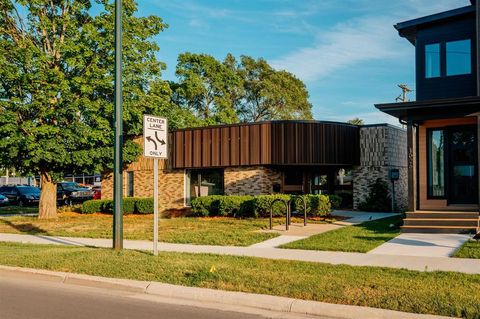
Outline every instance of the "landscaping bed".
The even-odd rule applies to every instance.
[[[325,302],[382,308],[401,311],[469,318],[480,318],[480,275],[472,275],[448,272],[421,272],[373,267],[361,267],[246,257],[222,256],[207,254],[169,253],[161,252],[158,257],[139,251],[114,251],[110,249],[99,249],[11,243],[0,243],[0,263],[4,265],[44,269],[108,277],[155,281],[173,284],[217,289],[274,295]],[[214,265],[216,271],[210,271]]]
[[[365,253],[386,242],[392,239],[400,234],[400,226],[402,223],[402,216],[391,217],[367,222],[357,225],[344,227],[324,233],[312,236],[308,238],[283,245],[279,248],[315,250],[355,252]]]

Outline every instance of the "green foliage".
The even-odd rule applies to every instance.
[[[340,192],[336,192],[336,195],[340,197],[341,197],[341,203],[340,207],[345,208],[352,208],[353,206],[353,192],[351,191],[338,191]]]
[[[335,195],[331,194],[333,195],[328,195],[331,204],[331,208],[334,209],[339,209],[341,207],[342,201],[342,197],[338,195]]]
[[[130,197],[128,198],[124,198],[123,203],[123,208],[124,214],[149,214],[153,213],[153,198],[136,198]],[[81,213],[86,214],[90,214],[98,212],[100,213],[113,214],[113,200],[104,199],[106,200],[93,200],[85,201],[82,205],[81,209]]]
[[[253,196],[235,196],[223,196],[218,199],[218,215],[223,216],[228,216],[235,217],[240,216],[245,217],[249,216],[253,206],[252,205]]]
[[[106,205],[110,204],[112,200],[89,200],[82,203],[81,212],[84,214],[91,214],[99,212],[104,212],[106,208]]]
[[[308,206],[309,208],[308,213],[314,216],[326,216],[330,214],[331,213],[332,205],[329,196],[325,195],[317,195],[309,194],[311,195],[306,195],[308,202]]]
[[[194,198],[191,202],[192,211],[194,216],[201,216],[205,217],[210,216],[214,216],[218,215],[218,201],[223,195],[211,195],[209,196],[203,196]]]
[[[364,125],[364,123],[363,119],[361,119],[357,117],[347,121],[347,123],[355,125],[359,125],[360,126]]]
[[[253,201],[254,209],[254,216],[257,217],[261,216],[266,217],[264,216],[269,216],[270,212],[270,208],[273,202],[278,199],[281,200],[273,204],[273,216],[285,216],[285,206],[283,201],[288,201],[291,199],[290,195],[282,194],[274,194],[272,195],[264,195],[256,196]]]
[[[380,212],[387,212],[391,211],[391,197],[389,193],[389,187],[388,183],[383,180],[379,178],[369,186],[369,194],[364,202],[359,204],[359,209],[363,211]]]

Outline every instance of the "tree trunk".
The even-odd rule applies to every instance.
[[[57,195],[56,184],[53,180],[51,176],[46,172],[41,172],[41,193],[39,205],[39,210],[38,219],[50,219],[57,218]]]

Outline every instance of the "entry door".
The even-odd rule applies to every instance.
[[[449,133],[449,187],[448,198],[449,204],[474,204],[478,203],[478,176],[477,145],[476,136],[477,134],[475,126],[466,126],[464,127],[452,128]]]

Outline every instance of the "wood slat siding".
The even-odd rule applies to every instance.
[[[294,121],[281,121],[223,126],[180,130],[171,133],[172,144],[175,148],[174,153],[173,168],[198,168],[267,165],[359,165],[359,129],[355,126],[338,123],[308,122]]]

